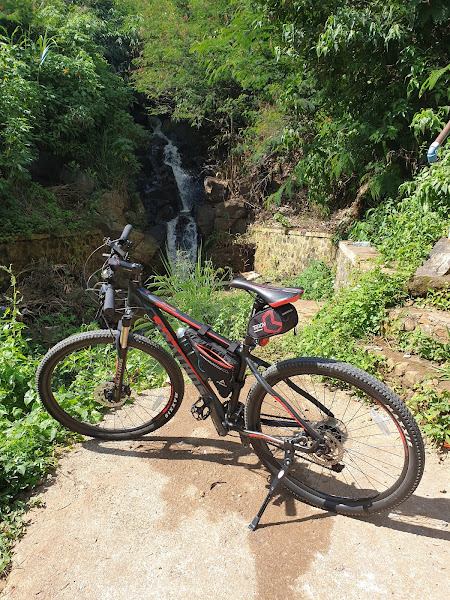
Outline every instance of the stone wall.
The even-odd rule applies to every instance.
[[[0,264],[8,267],[12,265],[13,271],[17,274],[33,262],[44,258],[56,263],[70,263],[82,265],[93,250],[103,242],[103,235],[100,231],[68,233],[61,237],[45,234],[35,235],[31,238],[16,238],[8,242],[0,242]]]
[[[336,248],[332,241],[332,234],[321,232],[308,232],[292,229],[288,230],[284,229],[257,227],[252,227],[249,232],[250,239],[256,246],[254,261],[254,269],[259,272],[266,273],[275,270],[287,275],[294,275],[305,269],[311,262],[319,260],[323,261],[331,266],[334,262],[336,255]]]

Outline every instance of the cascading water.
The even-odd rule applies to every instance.
[[[172,264],[176,264],[187,259],[193,263],[197,260],[197,226],[195,220],[192,215],[192,210],[201,193],[201,189],[196,179],[183,169],[181,157],[177,148],[174,144],[161,130],[161,124],[159,121],[154,129],[154,133],[166,142],[164,150],[164,163],[172,169],[182,206],[182,209],[178,215],[167,223],[167,247],[169,256]]]

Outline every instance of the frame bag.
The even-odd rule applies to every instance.
[[[191,328],[187,328],[183,334],[191,347],[195,356],[194,365],[205,379],[211,379],[222,397],[227,397],[232,391],[239,368],[240,364],[240,360],[238,356],[231,351],[216,343],[211,341],[205,336],[201,335]]]

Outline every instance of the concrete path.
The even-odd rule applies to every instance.
[[[242,447],[237,437],[218,438],[210,420],[198,424],[188,412],[195,397],[190,385],[181,410],[166,427],[144,441],[114,442],[86,441],[64,455],[56,474],[47,480],[39,495],[44,506],[31,510],[28,531],[16,547],[13,567],[1,596],[3,600],[228,600],[244,598],[279,600],[327,599],[366,600],[382,599],[439,600],[448,597],[450,556],[449,500],[450,494],[449,461],[440,461],[435,451],[428,451],[425,475],[415,495],[392,513],[362,520],[333,515],[302,504],[283,492],[266,510],[260,529],[251,533],[248,528],[265,495],[267,475],[254,454]]]

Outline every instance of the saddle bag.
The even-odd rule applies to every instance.
[[[275,309],[273,308],[268,308],[255,314],[248,323],[248,335],[257,340],[285,333],[295,327],[298,322],[298,316],[296,308],[291,304],[286,304]]]
[[[201,375],[206,379],[211,379],[222,397],[227,397],[232,391],[240,365],[240,357],[235,354],[231,351],[201,335],[193,329],[189,328],[184,331],[185,338],[189,343],[195,356],[194,366],[199,370]]]

